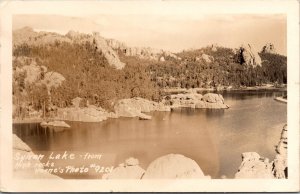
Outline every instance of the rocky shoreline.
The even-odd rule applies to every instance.
[[[192,88],[188,89],[184,88],[169,88],[162,90],[166,93],[182,93],[199,92],[206,92],[225,91],[243,91],[268,90],[281,90],[286,91],[287,89],[287,88],[286,84],[280,85],[281,86],[276,86],[271,84],[267,84],[263,86],[244,87],[240,86],[241,87],[226,86],[222,86],[207,88]]]
[[[224,103],[223,95],[212,93],[208,93],[204,95],[199,94],[194,92],[182,94],[177,94],[165,96],[161,102],[156,102],[145,99],[138,97],[126,99],[122,99],[117,102],[114,106],[114,112],[109,112],[103,108],[92,105],[88,105],[87,107],[81,107],[79,106],[81,99],[77,97],[74,102],[72,107],[62,108],[58,108],[55,115],[57,116],[45,119],[46,120],[52,120],[48,123],[40,118],[35,118],[34,122],[40,121],[42,125],[46,126],[48,125],[56,127],[65,127],[69,126],[61,121],[68,121],[91,122],[100,122],[106,120],[110,118],[129,117],[137,117],[141,120],[147,120],[151,119],[151,115],[145,114],[154,111],[171,111],[172,109],[181,108],[220,109],[226,109],[230,107]],[[33,119],[31,118],[23,120],[26,123]],[[19,120],[18,123],[22,123]]]
[[[254,152],[247,152],[242,154],[242,162],[235,176],[236,179],[263,178],[271,178],[284,179],[288,177],[287,170],[288,169],[287,164],[287,125],[284,125],[281,133],[281,137],[279,142],[275,149],[276,153],[274,161],[270,162],[268,158],[261,157],[258,153]]]

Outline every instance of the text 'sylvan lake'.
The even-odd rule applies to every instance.
[[[39,123],[29,124],[13,124],[13,130],[24,142],[30,146],[34,153],[45,153],[71,151],[69,152],[102,154],[102,159],[98,161],[101,166],[117,166],[130,156],[138,159],[142,168],[146,169],[150,162],[161,156],[171,153],[184,155],[196,161],[203,171],[205,175],[209,175],[213,178],[220,178],[224,175],[228,178],[233,178],[241,162],[241,153],[246,152],[257,152],[263,157],[274,159],[275,153],[275,146],[279,140],[283,124],[287,122],[287,105],[274,100],[275,95],[277,97],[287,93],[283,91],[233,91],[221,93],[230,108],[225,110],[193,109],[185,108],[172,110],[171,112],[151,112],[152,120],[140,120],[136,118],[125,118],[109,119],[105,121],[96,123],[72,122],[66,121],[72,128],[58,132],[40,127]],[[75,174],[57,174],[64,178],[99,178],[100,175],[94,174],[81,175]],[[68,165],[80,166],[85,164],[83,160],[67,161],[59,160],[61,166]]]

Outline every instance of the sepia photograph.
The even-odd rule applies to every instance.
[[[292,168],[299,165],[299,150],[290,147],[290,130],[297,135],[292,139],[299,141],[297,124],[298,118],[293,119],[299,112],[299,95],[290,92],[290,74],[287,66],[296,65],[298,69],[299,63],[289,64],[296,58],[290,57],[288,47],[288,14],[283,12],[267,13],[245,13],[199,12],[186,10],[184,1],[147,3],[135,7],[131,1],[123,2],[128,7],[121,12],[115,7],[118,1],[111,3],[104,1],[98,3],[111,11],[87,11],[83,14],[73,13],[65,13],[61,10],[47,13],[40,10],[36,12],[12,13],[10,19],[9,42],[11,46],[10,80],[4,80],[10,88],[8,96],[11,109],[7,113],[1,104],[1,116],[9,114],[11,130],[5,132],[11,136],[11,144],[4,149],[11,149],[10,165],[12,179],[23,181],[29,180],[78,181],[82,180],[93,181],[156,181],[163,180],[192,181],[260,180],[275,181],[294,180],[295,176],[289,174],[296,171],[299,182],[299,168]],[[296,151],[291,168],[290,165],[290,148]],[[296,112],[294,115],[288,113],[288,106],[291,102]],[[1,75],[6,74],[4,69],[9,67],[1,64]],[[294,183],[296,187],[290,191],[299,190],[299,183]]]

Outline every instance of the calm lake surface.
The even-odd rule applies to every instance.
[[[95,162],[100,165],[105,166],[112,165],[116,166],[129,157],[139,158],[141,168],[146,169],[150,162],[161,156],[171,153],[182,154],[196,161],[206,175],[210,175],[213,178],[220,178],[223,174],[228,178],[233,178],[241,162],[241,153],[254,151],[271,160],[275,157],[275,146],[278,142],[283,124],[287,122],[287,105],[273,100],[275,96],[279,96],[287,93],[280,91],[233,91],[221,93],[230,108],[225,110],[185,109],[178,109],[171,112],[151,112],[152,120],[140,120],[136,118],[125,118],[111,119],[98,123],[67,122],[72,128],[59,132],[42,128],[37,124],[13,124],[13,131],[37,153],[45,153],[49,155],[51,151],[58,153],[65,151],[71,151],[77,153],[88,153],[102,154],[102,159]],[[100,178],[99,174],[89,173],[85,175],[71,174],[58,174],[64,178]],[[56,162],[58,166],[72,165],[79,166],[88,162],[80,159],[69,162],[61,160]]]

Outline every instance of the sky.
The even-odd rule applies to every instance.
[[[184,14],[166,14],[136,13],[130,14],[126,13],[118,14],[107,14],[76,16],[60,15],[14,15],[13,20],[13,29],[17,29],[26,26],[32,27],[36,30],[48,31],[52,31],[64,34],[71,30],[87,33],[98,32],[105,38],[112,38],[125,43],[129,46],[149,47],[177,52],[187,49],[195,49],[216,43],[221,46],[236,48],[243,44],[251,44],[259,52],[266,43],[273,43],[278,53],[286,55],[287,27],[286,15],[280,14],[271,14],[265,15],[251,14],[195,14],[191,15],[187,12]]]

